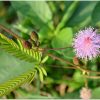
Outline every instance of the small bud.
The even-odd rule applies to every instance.
[[[89,100],[91,97],[91,90],[85,87],[84,86],[80,92],[80,98],[84,100]]]
[[[28,49],[31,49],[32,48],[32,44],[28,41],[23,41],[23,46]]]
[[[40,43],[38,40],[39,39],[38,35],[34,30],[31,34],[30,38],[31,42],[35,45],[33,46],[39,47]]]
[[[33,41],[37,42],[39,38],[37,33],[34,31],[33,30],[30,37]]]
[[[79,65],[79,61],[77,57],[75,57],[73,58],[73,62],[75,65]]]

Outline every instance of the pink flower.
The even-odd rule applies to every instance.
[[[74,37],[73,46],[75,53],[76,51],[76,56],[80,58],[84,59],[88,60],[87,59],[91,60],[93,58],[97,57],[100,53],[100,34],[96,34],[97,30],[94,30],[94,28],[90,27],[88,28],[87,28],[84,30],[80,31],[77,33],[75,39]]]
[[[81,91],[80,92],[80,98],[82,98],[84,100],[89,100],[91,97],[91,90],[87,88],[83,87]]]

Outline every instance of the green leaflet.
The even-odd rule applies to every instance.
[[[41,66],[37,66],[35,67],[39,73],[39,77],[41,82],[43,82],[44,78],[44,76],[47,76],[47,73],[45,69]]]
[[[46,56],[42,59],[41,63],[45,63],[48,59],[50,57]]]
[[[40,67],[37,66],[36,68],[39,73],[39,77],[41,82],[43,82],[43,73]]]
[[[31,70],[27,72],[22,75],[21,75],[18,77],[14,79],[8,81],[3,84],[0,85],[0,96],[1,96],[10,92],[21,85],[26,82],[28,82],[32,81],[35,75],[36,71],[35,69],[33,70]]]
[[[47,75],[47,73],[45,69],[43,68],[45,67],[41,67],[42,72],[46,77]]]
[[[0,33],[0,48],[4,49],[6,51],[16,57],[22,60],[24,60],[30,62],[40,62],[41,61],[42,53],[36,50],[32,49],[28,49],[24,47],[23,46],[21,42],[22,41],[18,39],[18,44],[16,43],[11,39],[7,38],[7,37]]]

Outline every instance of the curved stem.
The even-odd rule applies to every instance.
[[[88,81],[86,77],[84,76],[87,74],[86,71],[83,71],[84,80],[85,86],[87,89],[88,87]],[[84,67],[86,70],[87,66],[87,61],[85,61],[84,63]]]
[[[88,86],[88,82],[87,77],[84,76],[85,79],[84,80],[86,89]]]

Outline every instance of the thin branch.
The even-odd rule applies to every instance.
[[[89,73],[95,73],[99,75],[100,73],[100,72],[89,70],[82,68],[78,66],[75,66],[76,68],[82,71]]]
[[[91,76],[85,75],[86,78],[95,79],[100,79],[100,76]]]
[[[53,65],[46,65],[48,66],[56,68],[63,68],[74,69],[78,69],[75,67],[65,66]],[[85,78],[96,79],[100,79],[100,76],[92,76],[84,75]],[[96,72],[94,71],[86,70],[89,72]],[[86,85],[87,87],[87,81],[85,79]],[[99,72],[99,74],[100,74],[100,73]]]
[[[13,36],[16,38],[20,39],[21,40],[25,41],[25,40],[13,32],[9,29],[8,29],[2,25],[0,23],[0,29],[4,30],[4,31]]]
[[[74,64],[70,63],[70,62],[58,57],[48,53],[47,55],[52,58],[56,60],[58,60],[67,64],[71,65],[72,66],[76,66]]]
[[[56,68],[63,68],[74,69],[78,69],[75,67],[68,66],[58,65],[45,65],[48,66]]]
[[[57,65],[46,65],[48,66],[58,68],[60,67],[61,68],[75,69],[78,69],[83,72],[83,71],[86,72],[91,73],[89,72],[93,73],[100,74],[100,72],[89,70],[84,69],[76,66],[69,66]]]
[[[47,54],[48,56],[52,58],[60,61],[70,65],[75,69],[78,69],[83,72],[83,71],[89,73],[93,73],[100,74],[100,72],[88,70],[83,68],[79,67],[79,65],[75,65],[72,63],[70,63],[70,62],[58,57],[51,54]]]

